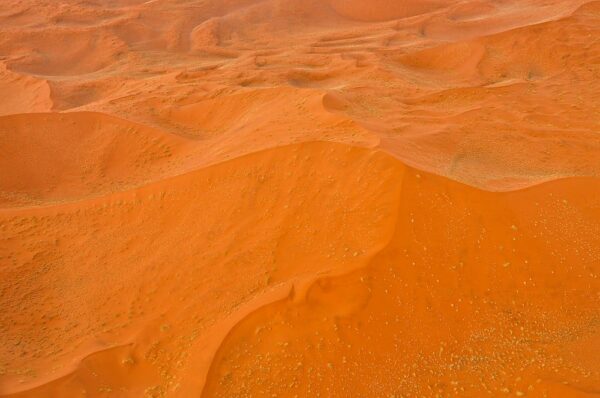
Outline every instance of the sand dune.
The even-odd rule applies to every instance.
[[[10,206],[38,204],[46,205],[57,201],[80,200],[92,195],[100,195],[142,184],[162,177],[177,165],[171,158],[181,157],[187,151],[184,140],[149,128],[102,114],[85,112],[61,114],[55,113],[20,114],[0,117],[0,190],[4,206]]]
[[[86,0],[8,0],[0,3],[0,374],[0,396],[11,397],[589,397],[600,395],[600,270],[600,2],[584,0],[371,0]]]
[[[0,63],[0,77],[3,89],[12,95],[5,97],[0,105],[0,115],[5,115],[32,112],[47,112],[51,110],[53,105],[50,88],[46,80],[37,78],[31,76],[15,73],[6,68],[6,64]]]
[[[410,17],[413,16],[432,12],[440,8],[452,5],[453,1],[443,0],[432,0],[420,1],[412,0],[399,2],[387,0],[376,0],[369,3],[358,0],[333,0],[329,2],[333,8],[343,16],[352,19],[368,22],[384,21]]]

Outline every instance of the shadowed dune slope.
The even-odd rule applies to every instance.
[[[285,396],[380,397],[429,396],[481,397],[485,396],[572,397],[595,396],[600,389],[598,346],[600,342],[599,283],[598,201],[587,195],[597,197],[600,187],[597,180],[575,179],[556,181],[522,191],[498,194],[479,191],[444,179],[408,169],[403,177],[393,235],[364,268],[339,277],[325,277],[312,284],[300,301],[295,295],[260,308],[233,328],[214,358],[203,397],[267,397],[285,391]]]

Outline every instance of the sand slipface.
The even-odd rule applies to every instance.
[[[600,2],[583,0],[472,0],[460,1],[321,0],[93,1],[8,0],[0,3],[0,388],[1,397],[594,397],[600,392],[600,41]]]

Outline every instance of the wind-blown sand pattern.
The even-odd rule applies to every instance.
[[[0,6],[0,397],[600,397],[600,1],[564,0],[4,0]]]

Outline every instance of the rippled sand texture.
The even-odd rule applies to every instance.
[[[600,389],[600,1],[567,0],[3,0],[0,9],[0,397],[511,397],[596,397]]]

